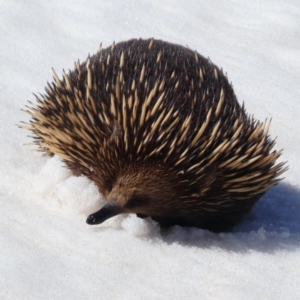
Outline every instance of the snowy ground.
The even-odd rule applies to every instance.
[[[299,120],[300,106],[300,12],[299,1],[186,1],[98,1],[33,1],[0,0],[0,175],[0,299],[300,299],[300,154]],[[85,224],[85,217],[103,202],[93,185],[84,178],[75,178],[64,168],[58,158],[46,159],[21,144],[31,141],[15,124],[28,118],[20,110],[28,100],[34,100],[32,93],[42,92],[47,81],[52,80],[51,66],[57,71],[71,68],[76,59],[84,60],[88,53],[94,53],[101,42],[106,45],[133,37],[153,37],[189,46],[205,56],[209,56],[214,63],[226,70],[239,100],[245,102],[247,110],[259,119],[272,118],[271,134],[277,137],[277,149],[285,148],[282,160],[288,160],[289,168],[285,180],[266,194],[245,221],[230,233],[216,234],[198,229],[175,227],[166,232],[161,232],[155,223],[130,216],[112,218],[100,226],[92,227]]]

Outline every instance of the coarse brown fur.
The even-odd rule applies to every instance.
[[[272,150],[275,143],[268,135],[270,121],[260,122],[249,116],[239,104],[231,86],[221,70],[196,52],[184,47],[153,39],[145,40],[138,39],[115,44],[105,49],[100,48],[97,54],[90,57],[82,64],[76,63],[74,69],[60,79],[54,71],[54,82],[46,87],[46,94],[37,96],[37,105],[31,104],[27,111],[32,117],[31,121],[23,126],[34,133],[35,142],[41,152],[59,155],[75,175],[84,175],[94,181],[105,198],[118,207],[118,213],[135,213],[142,217],[150,216],[164,226],[175,225],[194,226],[219,231],[227,230],[242,220],[259,198],[271,187],[280,181],[279,177],[286,169],[283,163],[274,164],[282,152]]]

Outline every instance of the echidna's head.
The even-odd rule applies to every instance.
[[[171,210],[174,214],[174,207],[171,200],[176,199],[178,192],[173,180],[170,180],[170,176],[172,179],[172,174],[165,174],[162,170],[149,168],[142,166],[131,166],[126,169],[126,172],[120,174],[118,177],[111,190],[106,197],[107,203],[98,211],[90,215],[87,219],[87,223],[91,225],[99,224],[114,216],[124,213],[134,213],[143,216],[155,216],[168,215]]]

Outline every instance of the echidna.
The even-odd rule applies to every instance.
[[[115,44],[105,49],[100,48],[97,54],[88,57],[84,63],[75,63],[74,69],[60,79],[54,71],[54,82],[47,85],[44,95],[36,96],[37,104],[31,104],[27,111],[31,116],[31,120],[23,126],[33,132],[35,143],[40,151],[50,155],[56,154],[62,158],[69,169],[76,175],[85,175],[95,183],[108,202],[98,211],[87,218],[87,224],[99,224],[111,217],[123,213],[134,213],[141,217],[151,217],[163,226],[181,225],[198,227],[215,231],[226,231],[243,219],[262,195],[281,180],[279,176],[286,170],[284,163],[274,164],[283,151],[271,151],[275,143],[268,135],[270,121],[260,122],[247,114],[243,106],[239,105],[231,85],[222,71],[209,60],[185,47],[158,40],[133,39]]]

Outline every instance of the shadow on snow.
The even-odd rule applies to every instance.
[[[205,230],[193,228],[183,228],[179,226],[175,226],[167,230],[161,232],[162,239],[169,244],[177,243],[183,246],[192,246],[204,248],[216,248],[225,249],[235,252],[247,252],[252,250],[269,253],[281,250],[294,251],[300,247],[300,191],[294,187],[288,184],[280,183],[265,194],[242,223],[233,228],[231,232],[221,233],[215,233]]]

